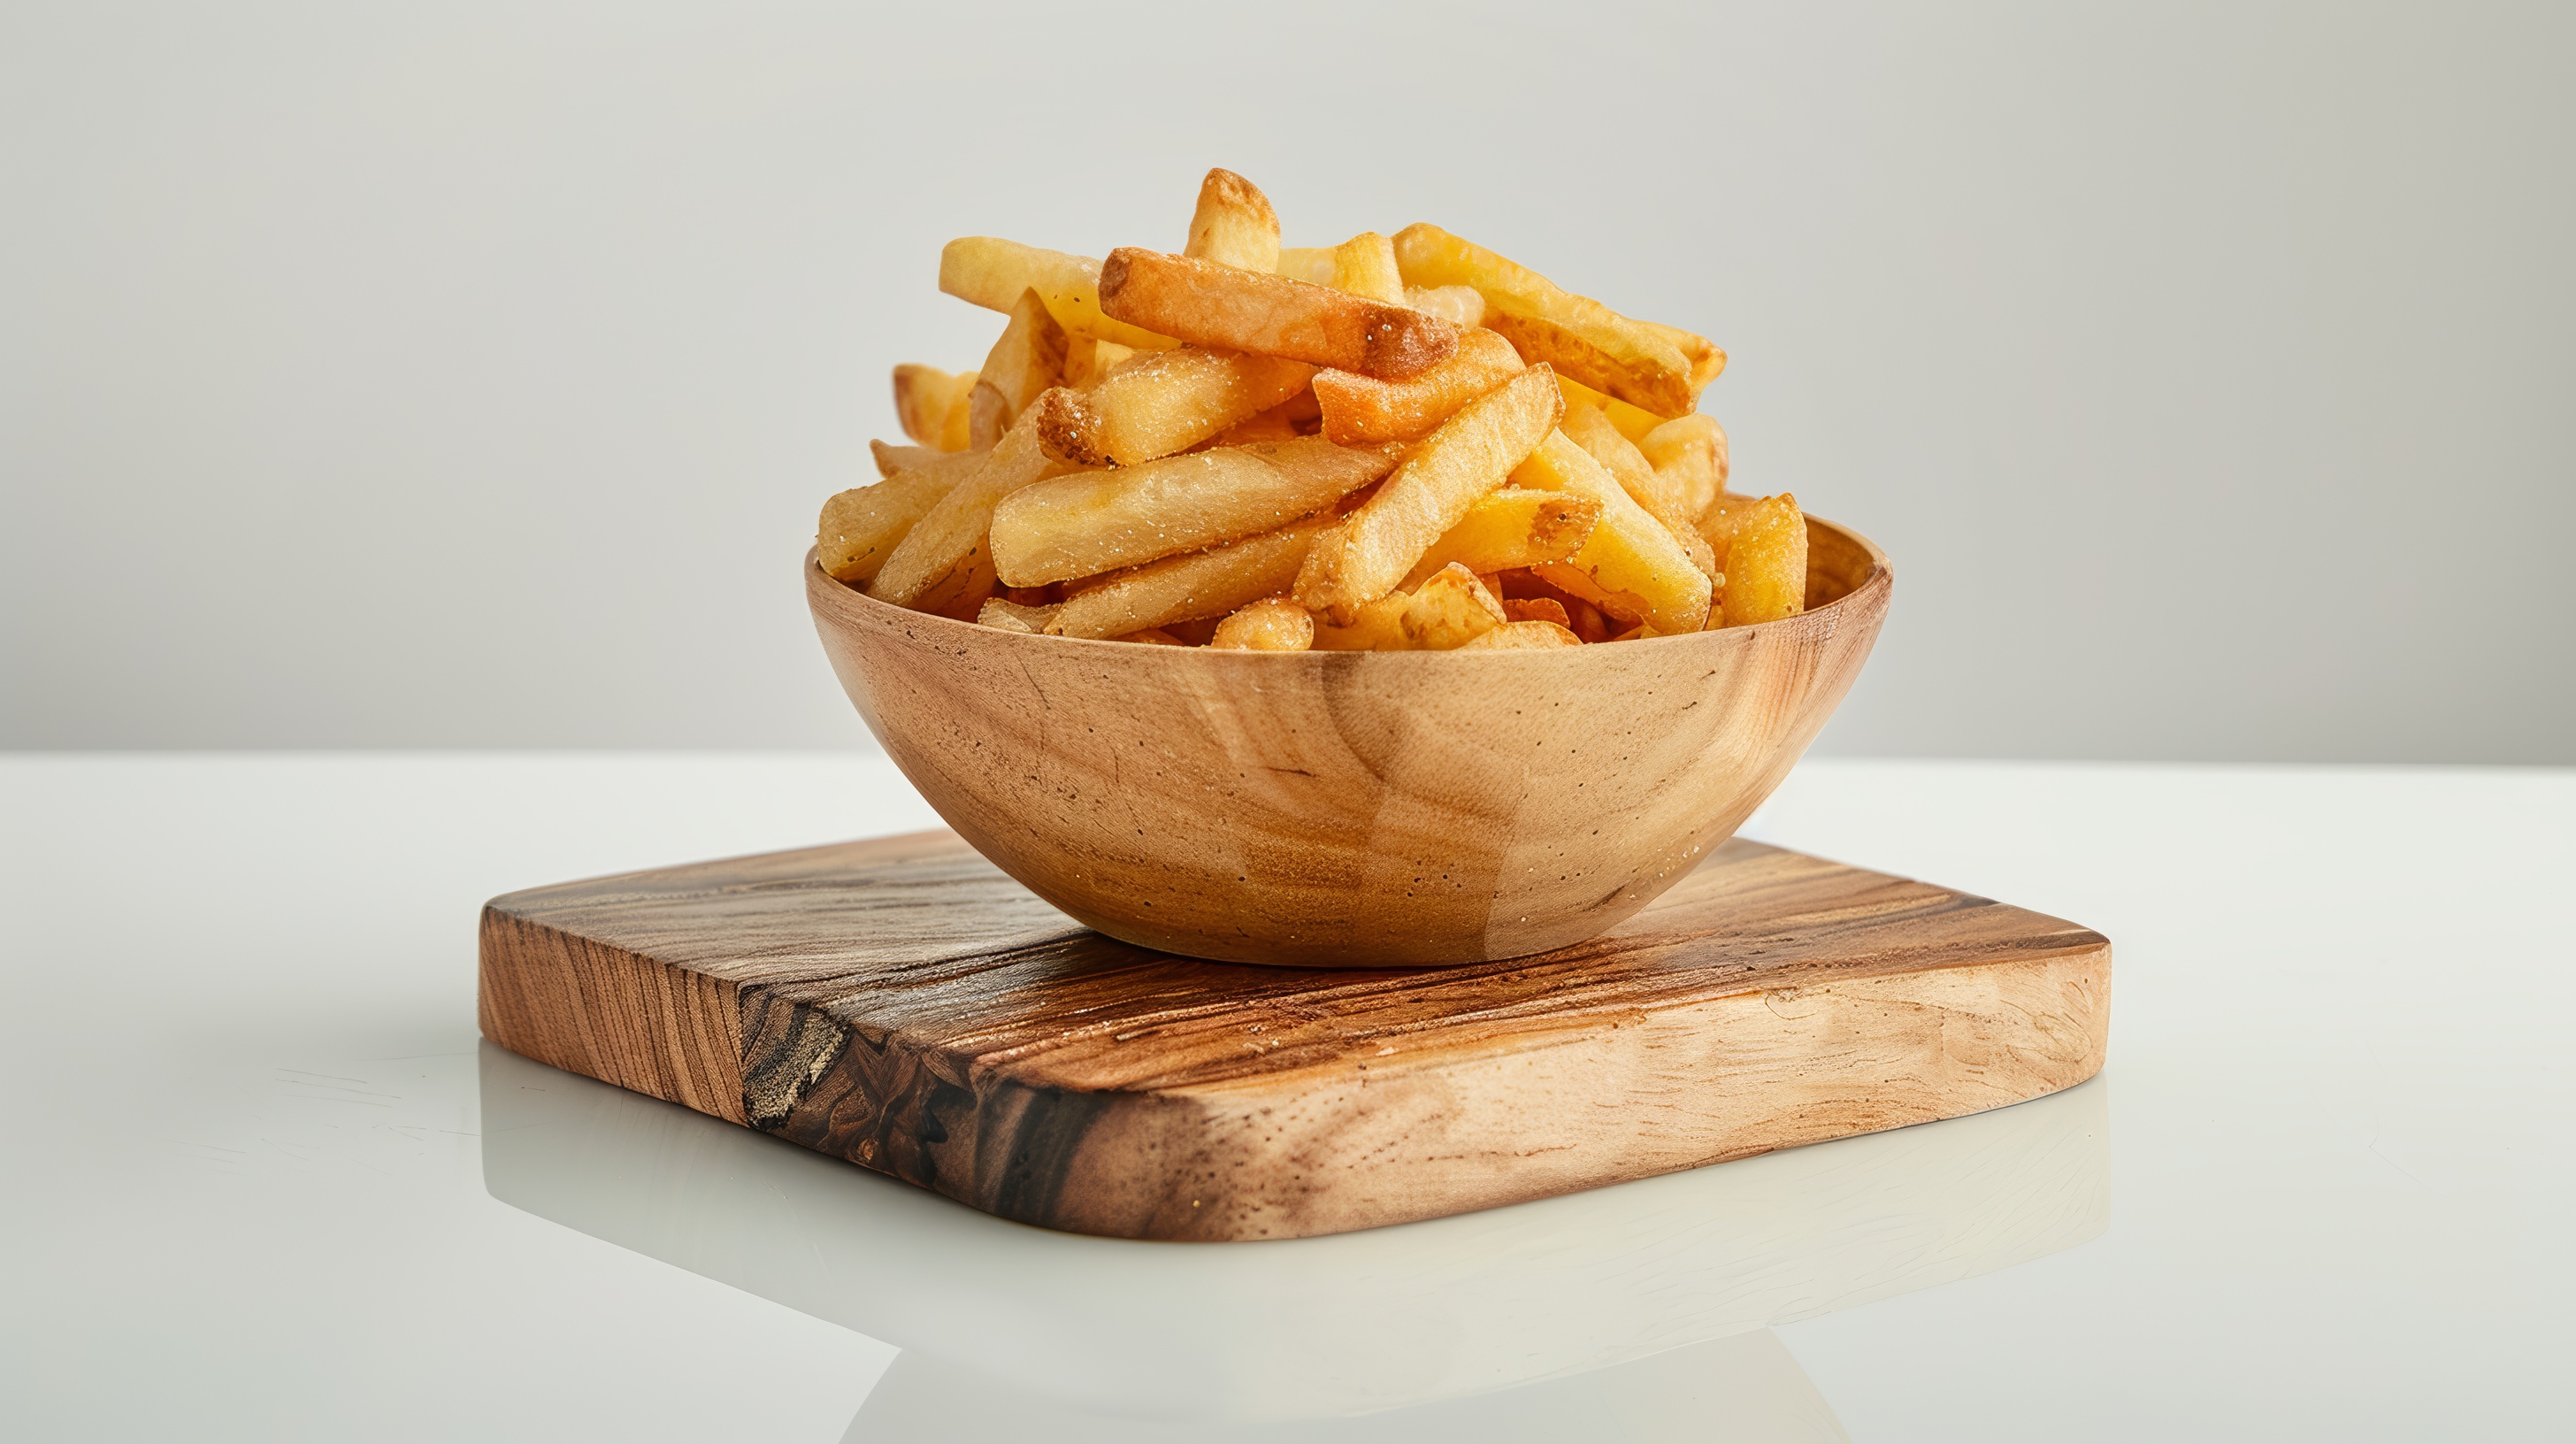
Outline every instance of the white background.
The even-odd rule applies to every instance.
[[[1266,187],[1296,244],[1433,219],[1624,309],[1706,331],[1735,358],[1704,403],[1732,432],[1741,489],[1780,490],[1881,540],[1900,568],[1896,612],[1825,751],[2124,758],[2576,761],[2576,651],[2565,622],[2576,247],[2574,10],[2551,6],[1707,7],[1014,7],[37,5],[0,8],[0,747],[833,746],[862,740],[810,637],[796,572],[821,497],[866,477],[865,440],[893,432],[885,373],[898,360],[975,365],[998,322],[934,291],[939,244],[979,232],[1098,255],[1116,243],[1179,245],[1199,173],[1222,163]]]

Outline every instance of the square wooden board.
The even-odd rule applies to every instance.
[[[2000,1106],[2066,1088],[2097,1073],[2107,1045],[2110,943],[2081,926],[1986,899],[1741,840],[1730,841],[1650,907],[1595,941],[1528,959],[1433,970],[1309,971],[1188,960],[1110,940],[1059,914],[945,831],[675,867],[511,893],[486,905],[481,928],[481,1030],[511,1051],[790,1139],[1020,1222],[1115,1237],[1208,1240],[1297,1237],[1453,1214]]]

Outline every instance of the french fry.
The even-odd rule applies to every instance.
[[[1761,498],[1721,492],[1700,518],[1698,529],[1711,547],[1715,559],[1722,570],[1727,562],[1735,533],[1750,510]]]
[[[1298,391],[1279,404],[1237,423],[1210,440],[1208,446],[1239,446],[1315,435],[1320,429],[1320,419],[1312,389]]]
[[[1491,629],[1463,646],[1462,650],[1510,650],[1543,649],[1581,645],[1582,640],[1566,627],[1552,620],[1540,619],[1517,619]]]
[[[987,357],[970,394],[969,419],[970,444],[978,448],[994,445],[1020,413],[1040,395],[1062,384],[1068,337],[1046,308],[1042,298],[1034,289],[1024,292],[1002,334]]]
[[[1022,487],[999,502],[991,517],[991,551],[1000,579],[1011,586],[1033,586],[1091,576],[1266,532],[1329,507],[1340,498],[1385,476],[1397,460],[1393,449],[1344,449],[1317,437],[1187,453],[1129,467],[1071,475]]]
[[[1681,500],[1684,516],[1695,526],[1722,493],[1728,472],[1728,440],[1716,420],[1701,413],[1667,422],[1637,443],[1639,450]]]
[[[1213,167],[1203,180],[1183,255],[1266,273],[1274,271],[1280,254],[1278,217],[1267,197],[1251,182],[1231,171]]]
[[[1677,483],[1659,475],[1637,446],[1619,431],[1601,408],[1585,403],[1568,403],[1560,429],[1607,469],[1639,505],[1669,526],[1688,523],[1696,514],[1686,514]]]
[[[882,478],[890,477],[902,471],[919,467],[948,454],[933,446],[893,446],[881,440],[872,440],[870,444],[872,457]]]
[[[1558,380],[1569,408],[1584,402],[1602,408],[1622,434],[1633,442],[1641,442],[1644,437],[1665,423],[1665,419],[1585,386],[1560,374]]]
[[[1306,388],[1316,369],[1301,361],[1185,346],[1137,357],[1094,384],[1087,392],[1063,391],[1050,395],[1040,412],[1041,439],[1051,454],[1088,465],[1133,465],[1180,452],[1286,400]]]
[[[1158,354],[1150,352],[1139,353],[1133,348],[1067,332],[1067,357],[1064,364],[1064,384],[1075,389],[1088,390],[1135,354]]]
[[[1296,580],[1295,598],[1311,610],[1329,613],[1337,625],[1349,625],[1359,607],[1395,588],[1432,545],[1463,520],[1479,498],[1496,489],[1542,443],[1555,435],[1563,401],[1549,369],[1542,365],[1523,372],[1458,411],[1411,451],[1373,496],[1314,546]]]
[[[1601,504],[1587,497],[1561,492],[1528,490],[1507,486],[1478,499],[1463,518],[1428,549],[1399,586],[1411,591],[1432,573],[1455,562],[1480,575],[1564,561],[1580,550],[1601,517]]]
[[[1326,436],[1345,445],[1414,440],[1427,435],[1463,405],[1526,368],[1517,353],[1500,335],[1480,328],[1464,331],[1452,357],[1407,381],[1386,381],[1337,369],[1315,372],[1313,384]]]
[[[1003,497],[1046,476],[1054,465],[1039,444],[1035,427],[1025,418],[929,509],[893,549],[869,587],[870,596],[917,610],[975,617],[997,581],[987,537],[994,508]]]
[[[990,310],[1009,312],[1025,290],[1037,289],[1053,317],[1068,332],[1143,350],[1163,349],[1178,343],[1171,338],[1108,317],[1101,310],[1099,288],[1102,264],[1090,258],[1033,247],[993,237],[966,237],[950,241],[942,251],[939,290]]]
[[[1304,247],[1300,248],[1283,248],[1273,269],[1275,274],[1311,284],[1329,286],[1334,282],[1336,247]]]
[[[1113,638],[1179,621],[1228,614],[1251,602],[1286,591],[1314,538],[1330,524],[1330,516],[1320,516],[1207,551],[1171,557],[1109,577],[1066,598],[1049,625],[1049,634],[1085,638]]]
[[[1506,599],[1504,605],[1506,616],[1511,622],[1534,621],[1546,621],[1563,628],[1572,636],[1572,618],[1563,602],[1553,597]]]
[[[1333,250],[1333,288],[1393,305],[1407,305],[1406,294],[1391,242],[1382,234],[1365,231]]]
[[[1312,615],[1292,601],[1281,598],[1270,598],[1253,602],[1228,615],[1218,626],[1209,645],[1222,650],[1303,651],[1312,648],[1316,628]]]
[[[1190,258],[1125,247],[1113,251],[1099,274],[1100,305],[1109,317],[1202,346],[1282,357],[1389,379],[1414,376],[1448,358],[1458,348],[1459,328],[1428,314],[1330,289]]]
[[[1428,224],[1416,224],[1396,234],[1394,244],[1407,286],[1471,285],[1484,296],[1489,309],[1483,324],[1504,334],[1528,361],[1548,363],[1580,382],[1668,419],[1696,409],[1691,360],[1667,338],[1593,300],[1566,292],[1537,273]]]
[[[1784,492],[1752,504],[1737,523],[1727,564],[1727,579],[1722,595],[1722,625],[1729,627],[1779,620],[1800,613],[1804,608],[1807,567],[1807,528],[1793,495]]]
[[[1632,621],[1648,621],[1665,633],[1700,629],[1707,619],[1712,593],[1712,578],[1701,570],[1673,532],[1636,503],[1602,465],[1561,431],[1552,431],[1511,476],[1513,486],[1581,495],[1599,503],[1603,513],[1579,550],[1571,558],[1531,569],[1543,580],[1592,605]]]
[[[976,619],[982,625],[1025,634],[1039,634],[1052,619],[1056,608],[1052,605],[1024,605],[995,596],[982,603]]]
[[[1160,628],[1149,628],[1111,639],[1124,642],[1168,646],[1187,646],[1180,638]]]
[[[1451,562],[1411,590],[1411,597],[1399,618],[1399,626],[1410,647],[1422,650],[1451,650],[1467,644],[1508,621],[1503,605],[1468,568]]]
[[[919,444],[950,452],[966,449],[970,443],[968,425],[971,391],[979,375],[973,371],[951,374],[934,367],[904,363],[893,368],[893,389],[899,424],[907,436]]]
[[[1434,287],[1408,286],[1404,288],[1404,303],[1413,308],[1448,320],[1462,328],[1481,327],[1487,311],[1487,305],[1481,293],[1468,286],[1455,285]]]
[[[1397,590],[1357,608],[1347,625],[1333,625],[1328,618],[1316,617],[1312,650],[1335,651],[1408,650],[1411,645],[1402,628],[1403,616],[1412,599],[1411,594]]]
[[[1686,357],[1691,367],[1691,389],[1695,396],[1721,374],[1728,359],[1725,352],[1708,339],[1682,329],[1659,323],[1641,321],[1637,323],[1671,343]]]
[[[874,579],[896,547],[935,505],[984,462],[981,453],[932,453],[935,460],[897,473],[873,485],[840,492],[826,501],[819,517],[817,540],[818,563],[827,574],[845,583],[864,584]]]

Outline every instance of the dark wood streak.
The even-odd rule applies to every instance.
[[[1725,844],[1651,906],[1597,939],[1536,957],[1432,970],[1299,970],[1179,959],[1089,932],[1035,900],[945,833],[704,864],[514,894],[491,903],[484,953],[485,1031],[506,1047],[671,1098],[691,1069],[652,1059],[730,1037],[740,1098],[680,1100],[1019,1221],[1134,1237],[1274,1238],[1425,1217],[2016,1101],[2091,1077],[2106,1039],[2109,947],[2097,933],[1983,898],[1740,841]],[[631,1015],[679,1021],[599,1032],[588,1020]]]

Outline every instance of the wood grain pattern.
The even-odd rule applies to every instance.
[[[1084,928],[1017,885],[952,834],[936,833],[683,867],[509,894],[486,906],[482,960],[483,1031],[500,1046],[838,1155],[1013,1220],[1088,1233],[1169,1240],[1292,1237],[1439,1216],[1998,1106],[2068,1087],[2099,1071],[2107,1038],[2110,945],[2076,925],[1952,891],[1741,841],[1728,842],[1652,905],[1598,937],[1536,957],[1442,969],[1310,970],[1204,962],[1143,949]]]
[[[1884,554],[1859,535],[1810,517],[1809,611],[1777,622],[1607,645],[1523,651],[1280,653],[1134,645],[1007,632],[887,606],[805,564],[809,604],[834,671],[880,743],[948,825],[1045,901],[1096,930],[1141,946],[1197,957],[1316,968],[1471,963],[1543,953],[1600,934],[1681,879],[1769,795],[1823,725],[1864,662],[1888,607],[1893,574]]]

